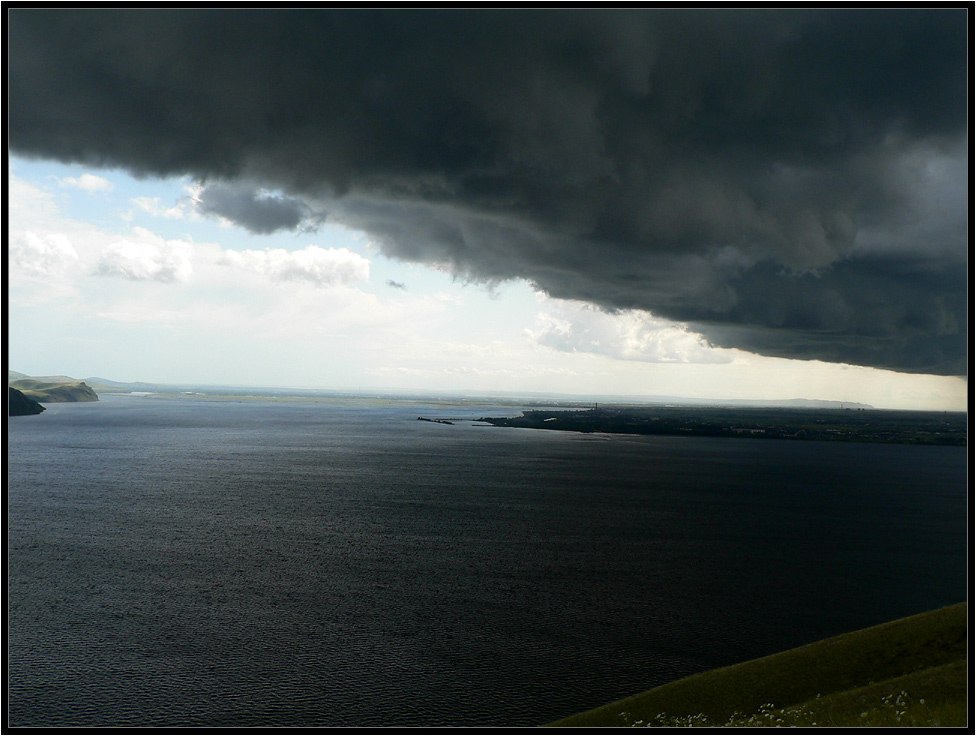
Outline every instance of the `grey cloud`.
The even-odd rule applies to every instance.
[[[772,354],[949,374],[966,374],[968,217],[967,10],[351,11],[54,11],[17,8],[9,12],[9,139],[13,153],[123,167],[140,174],[190,174],[208,182],[208,207],[260,233],[299,225],[310,212],[328,211],[335,221],[367,230],[390,257],[448,267],[461,278],[490,282],[523,277],[554,296],[586,300],[607,308],[641,308],[662,317],[687,321],[714,342]],[[277,201],[258,201],[253,186],[285,192]]]
[[[406,290],[406,286],[403,282],[399,282],[391,279],[387,279],[386,282],[387,286],[400,290]]]
[[[233,186],[218,183],[206,185],[198,194],[195,203],[198,210],[203,214],[220,216],[256,234],[270,234],[279,230],[314,229],[311,223],[313,219],[308,206],[301,201],[290,197],[262,193],[246,186]]]

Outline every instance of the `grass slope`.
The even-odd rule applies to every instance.
[[[68,382],[52,382],[32,378],[8,381],[8,386],[17,389],[29,398],[41,403],[98,401],[98,397],[94,390],[83,382],[72,379]]]
[[[836,726],[903,725],[965,726],[967,722],[967,603],[963,603],[820,641],[792,650],[694,675],[548,725],[555,726],[704,725],[832,725]]]

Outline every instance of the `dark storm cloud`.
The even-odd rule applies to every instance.
[[[966,10],[748,11],[737,10],[582,12],[551,11],[53,11],[14,9],[9,13],[9,137],[14,153],[117,166],[144,174],[191,174],[220,187],[276,189],[339,222],[367,230],[391,257],[448,267],[460,277],[491,282],[522,276],[554,296],[584,299],[608,308],[637,307],[693,324],[715,342],[773,354],[950,374],[966,373],[968,206]],[[243,209],[233,216],[256,230],[271,221]],[[259,208],[258,201],[230,197],[214,208],[226,216],[231,204]]]

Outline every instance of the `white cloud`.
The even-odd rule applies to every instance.
[[[38,221],[47,221],[57,218],[59,213],[58,206],[51,192],[44,189],[11,173],[8,182],[8,200],[11,229],[14,223],[29,224],[36,229]]]
[[[26,230],[13,239],[10,246],[10,252],[13,260],[26,275],[44,278],[62,275],[78,262],[78,253],[65,235],[58,233],[40,235]]]
[[[681,324],[658,318],[643,310],[623,310],[611,313],[583,302],[540,297],[547,310],[537,315],[535,329],[525,329],[523,335],[531,341],[563,352],[574,353],[578,352],[604,355],[618,359],[657,363],[731,363],[734,351],[712,348],[700,334],[691,331]]]
[[[330,286],[369,279],[370,261],[346,248],[322,248],[313,244],[299,251],[288,251],[284,249],[225,251],[219,261],[224,264],[267,276],[278,281],[305,281],[321,286]]]
[[[156,217],[160,217],[168,219],[184,219],[186,216],[186,207],[184,203],[180,202],[171,207],[165,207],[161,202],[160,197],[137,197],[130,200],[136,207]]]
[[[87,173],[77,177],[66,177],[57,179],[61,186],[80,189],[90,194],[94,194],[98,192],[107,192],[114,189],[114,186],[107,178]]]
[[[102,252],[97,265],[97,272],[102,275],[123,277],[132,280],[147,280],[165,282],[186,282],[192,274],[192,246],[182,241],[167,241],[153,242],[122,240],[114,243],[105,248]]]

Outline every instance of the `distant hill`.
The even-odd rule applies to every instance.
[[[18,416],[35,415],[45,411],[45,407],[41,406],[37,401],[26,396],[22,392],[15,388],[8,386],[8,416]]]
[[[86,402],[99,400],[95,391],[85,383],[69,377],[44,377],[47,378],[64,378],[66,381],[49,381],[36,378],[30,378],[8,381],[8,386],[22,392],[24,396],[40,403]]]
[[[124,382],[116,381],[99,377],[90,377],[83,380],[97,390],[108,392],[152,391],[154,392],[160,390],[161,385],[143,382]]]
[[[64,375],[48,375],[46,376],[28,376],[25,378],[37,381],[52,384],[60,384],[64,383],[69,384],[78,383],[82,381],[79,379]]]

